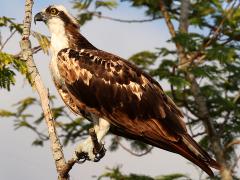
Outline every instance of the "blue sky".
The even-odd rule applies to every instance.
[[[55,169],[50,150],[49,143],[46,143],[43,148],[36,147],[32,147],[31,143],[35,136],[33,133],[25,129],[14,131],[13,121],[9,119],[0,119],[0,141],[1,145],[0,152],[0,179],[38,180],[47,179],[56,179]],[[81,29],[82,34],[88,38],[95,46],[106,51],[116,54],[122,57],[127,58],[134,53],[144,50],[153,50],[158,47],[172,47],[166,41],[169,36],[163,21],[156,21],[152,23],[136,24],[125,24],[96,18]],[[124,164],[122,170],[127,173],[131,172],[152,175],[152,176],[177,172],[186,173],[198,178],[199,169],[197,169],[180,156],[161,150],[155,149],[150,155],[139,158],[135,157],[120,149],[119,151],[113,153],[107,152],[106,156],[98,163],[88,162],[74,167],[71,174],[73,180],[84,179],[93,179],[92,175],[98,175],[104,171],[105,167],[112,167],[120,164]],[[0,92],[1,101],[0,108],[12,108],[11,105],[23,98],[27,96],[37,96],[33,89],[19,76],[15,87],[9,92],[2,90]],[[0,16],[14,17],[18,22],[22,22],[24,10],[24,0],[12,0],[10,1],[0,1]],[[49,87],[51,94],[57,94],[51,79],[48,69],[49,56],[40,53],[34,56],[35,61],[46,86]],[[104,15],[125,19],[138,19],[145,18],[143,10],[134,9],[127,8],[129,4],[125,3],[116,10],[112,11],[104,11]],[[71,7],[70,1],[35,1],[33,10],[34,14],[51,4],[63,4],[70,9]],[[15,53],[19,51],[19,44],[20,36],[16,35],[9,43],[4,50],[8,52]],[[36,25],[32,25],[33,30],[38,31],[44,34],[49,34],[43,23],[39,23]],[[74,145],[63,148],[67,157],[70,157],[74,149]],[[8,32],[2,31],[3,37],[7,36]],[[110,145],[108,137],[106,141],[106,146]],[[57,95],[59,105],[63,104]],[[38,109],[32,109],[33,113],[39,111]],[[71,10],[72,14],[77,13],[73,10]]]

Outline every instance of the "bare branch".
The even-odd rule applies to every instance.
[[[188,19],[189,15],[190,1],[188,0],[181,0],[181,5],[180,18],[179,31],[183,33],[189,32],[188,31]]]
[[[163,0],[159,0],[159,5],[160,11],[161,11],[164,18],[167,26],[172,37],[173,38],[177,37],[176,36],[176,32],[174,28],[173,23],[171,21],[170,15],[166,8]],[[185,54],[184,53],[184,49],[179,43],[175,43],[177,51],[179,58],[179,63],[185,62],[186,60]]]
[[[235,145],[240,145],[240,140],[238,139],[236,139],[232,141],[226,145],[224,150],[226,151],[227,149]]]
[[[41,50],[42,50],[41,46],[37,46],[33,48],[32,49],[32,54],[35,54]],[[17,59],[21,59],[22,53],[22,51],[14,55],[12,56]]]
[[[116,18],[111,17],[102,15],[101,13],[96,12],[92,12],[93,14],[93,16],[100,18],[109,20],[123,23],[140,23],[149,22],[153,21],[158,20],[162,17],[158,16],[160,17],[153,17],[149,19],[132,20],[128,20]]]
[[[193,138],[204,135],[205,133],[206,135],[206,131],[202,131],[204,132],[200,132],[192,135]]]
[[[149,148],[144,152],[139,154],[140,153],[136,153],[132,151],[132,150],[126,147],[120,142],[120,138],[117,136],[116,135],[116,139],[118,143],[120,146],[121,147],[126,151],[132,155],[139,157],[143,156],[151,152],[154,147],[152,146]]]
[[[10,35],[2,44],[0,48],[0,51],[2,51],[5,46],[9,40],[10,40],[17,31],[16,28]]]
[[[59,173],[66,163],[63,152],[62,151],[62,147],[59,140],[56,132],[55,125],[52,112],[51,111],[49,103],[49,94],[47,89],[45,88],[37,69],[35,63],[34,64],[32,53],[30,40],[29,40],[31,24],[33,0],[26,0],[25,3],[25,14],[24,19],[23,30],[22,39],[20,43],[22,51],[22,58],[27,61],[26,62],[31,79],[32,84],[35,86],[38,93],[40,97],[42,109],[43,109],[45,120],[48,127],[48,131],[50,139],[52,152],[58,174],[59,174],[59,180],[67,180],[69,176],[64,176],[64,177]]]

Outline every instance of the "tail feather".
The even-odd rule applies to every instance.
[[[111,131],[115,134],[123,136],[124,133],[125,137],[141,141],[159,148],[175,153],[179,154],[198,166],[210,176],[215,176],[210,168],[211,167],[212,167],[219,170],[220,169],[220,165],[208,155],[208,153],[202,149],[192,137],[186,133],[178,135],[181,137],[177,142],[161,139],[163,138],[159,139],[158,136],[151,136],[151,134],[145,134],[145,136],[138,137],[140,136],[125,132],[123,133],[122,133],[119,128],[115,128],[111,127]]]
[[[218,169],[218,171],[221,167],[216,161],[212,159],[206,151],[202,149],[190,135],[186,134],[184,134],[183,136],[182,134],[182,139],[185,145],[186,144],[188,147],[195,155],[206,163],[213,168]]]
[[[152,145],[171,152],[177,153],[181,155],[190,161],[198,166],[210,176],[213,177],[214,175],[210,167],[212,167],[216,169],[220,169],[220,165],[208,155],[208,153],[203,150],[191,137],[190,135],[186,134],[184,134],[181,139],[177,142],[156,142],[156,140],[150,139],[144,139],[146,140],[148,144],[152,144]]]

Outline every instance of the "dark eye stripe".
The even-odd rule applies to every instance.
[[[47,13],[51,13],[50,12],[52,8],[52,6],[49,6],[46,10]]]

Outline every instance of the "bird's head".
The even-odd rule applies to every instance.
[[[40,12],[35,15],[34,17],[34,21],[36,24],[36,21],[43,21],[49,27],[50,31],[53,30],[60,29],[58,28],[62,29],[62,27],[70,26],[72,28],[79,28],[79,25],[77,21],[67,10],[64,6],[60,5],[50,5],[50,6],[44,9]]]
[[[44,9],[40,12],[35,15],[34,18],[34,22],[38,21],[42,21],[47,25],[49,30],[51,34],[51,50],[53,53],[53,55],[56,55],[61,49],[66,48],[79,49],[86,48],[97,49],[90,43],[80,34],[79,29],[79,25],[77,21],[67,10],[64,6],[60,5],[50,5],[50,6]]]

